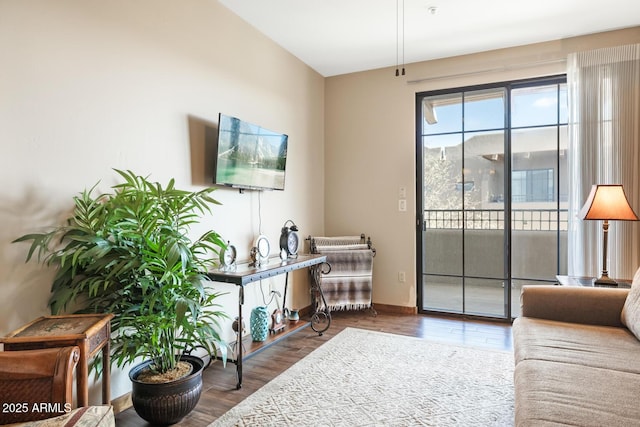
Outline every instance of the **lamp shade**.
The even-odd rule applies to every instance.
[[[618,184],[614,185],[600,185],[592,185],[590,193],[584,205],[579,214],[580,217],[585,220],[622,220],[637,221],[638,217],[631,207],[622,186]]]

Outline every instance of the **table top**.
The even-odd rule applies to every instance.
[[[617,287],[615,286],[594,284],[595,279],[597,278],[585,276],[579,276],[557,275],[556,278],[559,284],[565,286],[573,286],[596,287]],[[631,288],[631,280],[623,279],[614,279],[618,284],[617,288]]]
[[[78,339],[85,338],[92,335],[98,330],[102,329],[112,318],[114,314],[71,314],[67,315],[43,316],[36,319],[9,334],[5,338],[0,337],[0,342],[30,341],[35,339],[48,340],[55,340],[62,337],[66,339]]]
[[[302,268],[309,267],[326,262],[326,255],[316,254],[302,254],[294,258],[282,260],[278,257],[271,258],[265,263],[257,267],[247,263],[238,264],[234,270],[229,271],[217,269],[206,273],[211,280],[220,282],[231,283],[241,286],[257,281]]]

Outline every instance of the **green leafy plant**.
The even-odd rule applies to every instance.
[[[153,370],[163,373],[174,368],[180,355],[188,353],[197,348],[203,349],[212,357],[220,356],[226,362],[227,345],[219,335],[219,320],[227,317],[216,300],[221,296],[208,286],[206,273],[213,264],[212,252],[219,254],[225,243],[218,233],[209,230],[193,242],[188,235],[190,229],[203,215],[211,213],[211,206],[219,203],[211,197],[212,188],[191,192],[177,189],[173,179],[164,187],[130,171],[115,170],[125,181],[112,187],[113,192],[91,196],[97,186],[74,197],[74,211],[67,223],[44,233],[26,234],[14,242],[32,241],[27,257],[28,262],[36,253],[40,262],[58,269],[53,281],[50,304],[53,315],[73,307],[78,312],[113,313],[112,328],[112,361],[120,367],[140,357],[153,360]]]

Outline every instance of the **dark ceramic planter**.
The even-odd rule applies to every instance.
[[[152,361],[146,361],[132,368],[129,374],[132,384],[132,403],[139,416],[154,425],[166,425],[175,424],[194,409],[199,400],[202,390],[202,374],[204,367],[204,361],[196,356],[181,356],[181,360],[189,362],[194,368],[190,375],[168,383],[152,384],[140,382],[136,380],[141,371],[149,365]]]

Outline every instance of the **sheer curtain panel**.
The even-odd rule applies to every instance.
[[[582,221],[577,215],[585,201],[593,184],[622,184],[634,212],[640,212],[640,44],[636,44],[569,54],[567,64],[567,74],[569,109],[569,146],[568,161],[569,197],[568,274],[573,275],[597,277],[602,267],[602,221]],[[631,278],[640,264],[640,223],[624,221],[612,221],[609,230],[609,275],[615,278]]]

